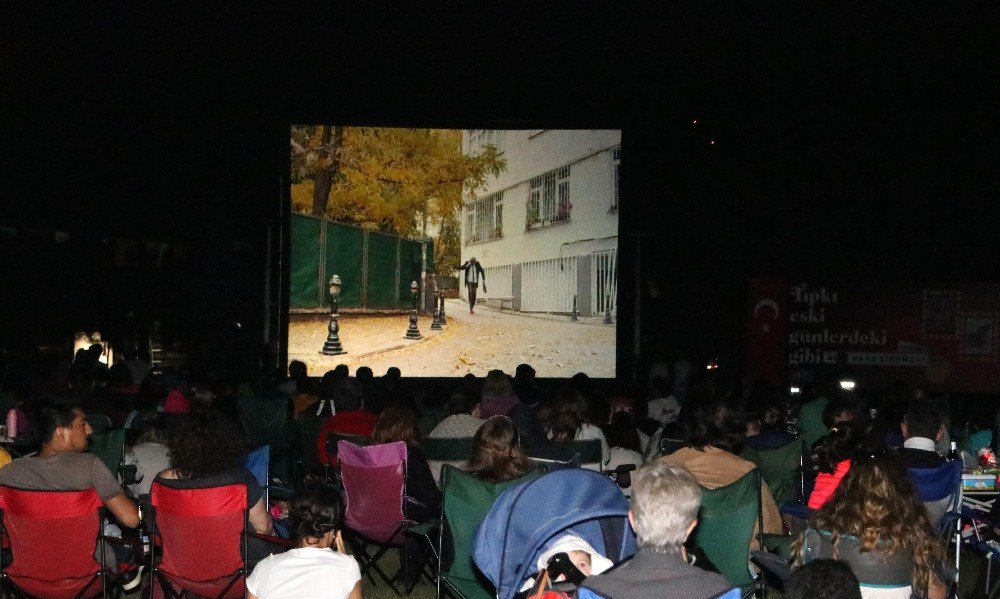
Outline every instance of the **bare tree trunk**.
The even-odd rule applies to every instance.
[[[314,194],[311,214],[318,217],[325,216],[333,181],[338,177],[340,166],[340,158],[339,154],[343,139],[344,127],[337,127],[321,126],[321,133],[320,146],[330,146],[328,151],[331,157],[331,165],[323,171],[314,175]]]

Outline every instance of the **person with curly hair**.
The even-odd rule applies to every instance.
[[[274,531],[262,489],[253,475],[243,466],[247,451],[247,445],[236,425],[228,418],[216,411],[194,412],[180,422],[174,434],[170,454],[171,468],[161,471],[155,480],[166,487],[177,489],[199,489],[238,484],[246,484],[249,509],[249,523],[255,532],[266,535],[272,535]],[[251,536],[249,544],[251,564],[267,556],[271,549],[270,545]]]
[[[507,416],[492,416],[475,433],[473,451],[466,469],[479,478],[497,482],[515,479],[532,470],[534,466],[523,450],[518,429]]]
[[[867,599],[909,599],[912,595],[936,599],[945,597],[947,576],[944,549],[937,539],[926,512],[902,464],[896,455],[877,449],[854,463],[830,500],[811,516],[808,528],[792,547],[798,563],[807,563],[815,559],[833,558],[847,562],[859,579],[862,595]]]
[[[309,483],[300,489],[289,505],[289,521],[298,546],[284,553],[273,555],[258,563],[246,582],[248,599],[292,599],[313,596],[320,592],[329,599],[362,599],[360,567],[354,557],[347,555],[341,533],[343,525],[344,507],[335,487],[320,483]]]

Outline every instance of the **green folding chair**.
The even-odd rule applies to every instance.
[[[702,496],[699,522],[695,531],[695,542],[719,571],[730,583],[741,588],[745,597],[753,593],[758,587],[749,569],[749,549],[756,521],[762,521],[761,490],[761,476],[759,470],[753,469],[732,484],[714,489],[702,488]]]
[[[443,466],[447,464],[460,469],[471,457],[475,443],[473,437],[449,438],[428,438],[422,440],[420,445],[435,481],[441,486],[440,475]]]
[[[803,498],[803,471],[802,467],[803,451],[803,442],[801,437],[796,437],[794,440],[779,448],[762,450],[745,445],[740,457],[754,463],[758,468],[775,501],[779,505],[792,502],[801,502]]]
[[[297,473],[296,480],[300,482],[308,473],[317,476],[324,476],[324,467],[320,464],[316,447],[321,428],[330,417],[328,414],[320,416],[315,415],[315,403],[304,410],[300,415],[295,428],[295,445]]]
[[[97,456],[120,481],[121,479],[121,469],[125,456],[126,431],[122,429],[108,429],[103,432],[93,434],[89,437],[88,452]]]
[[[441,472],[441,478],[443,498],[442,505],[443,519],[447,522],[454,550],[454,560],[449,564],[439,564],[438,577],[438,594],[440,595],[442,585],[447,592],[457,599],[495,599],[496,591],[492,584],[479,572],[472,559],[472,549],[475,532],[501,493],[511,487],[537,476],[538,472],[532,472],[514,480],[497,483],[480,479],[449,465],[444,465]],[[444,544],[444,528],[439,526],[438,549]]]

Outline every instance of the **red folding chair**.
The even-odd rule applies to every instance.
[[[341,440],[338,444],[338,454],[345,499],[345,518],[346,538],[359,562],[362,575],[367,575],[372,584],[377,584],[372,570],[398,595],[402,594],[393,581],[379,566],[378,562],[391,547],[402,547],[405,543],[404,531],[416,523],[405,516],[405,486],[407,451],[406,444],[402,441],[393,443],[363,447]]]
[[[199,489],[176,489],[154,482],[151,489],[151,502],[153,509],[153,520],[160,550],[159,557],[156,552],[156,543],[152,544],[153,579],[159,582],[164,596],[178,599],[186,591],[205,597],[224,599],[244,597],[247,556],[248,505],[246,485],[239,484]],[[149,591],[152,599],[156,585],[150,580]]]
[[[117,576],[94,557],[99,541],[101,545],[101,556],[105,555],[105,542],[101,534],[101,501],[95,490],[77,491],[35,491],[0,487],[0,534],[5,548],[9,546],[13,558],[9,566],[0,565],[0,589],[23,596],[50,599],[79,599],[107,594],[109,587],[117,581]]]

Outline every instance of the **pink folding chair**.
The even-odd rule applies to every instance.
[[[407,519],[405,509],[405,491],[407,448],[404,442],[362,447],[343,440],[338,443],[338,455],[345,498],[345,526],[348,540],[363,572],[373,584],[377,584],[374,574],[378,575],[397,595],[401,594],[393,579],[377,564],[390,548],[403,546],[405,542],[404,531],[416,522]]]

